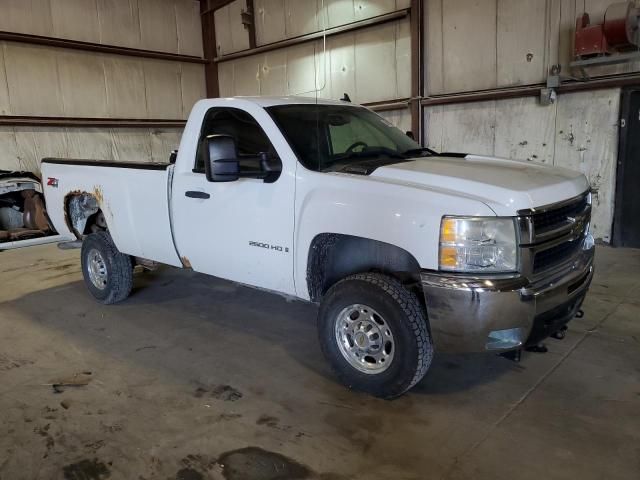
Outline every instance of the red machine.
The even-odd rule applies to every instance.
[[[640,42],[639,26],[640,22],[640,8],[635,7],[634,2],[623,2],[610,5],[606,11],[603,24],[590,24],[590,16],[585,12],[577,19],[576,24],[574,55],[578,58],[585,58],[610,54],[616,51],[623,51],[631,49],[637,49]]]

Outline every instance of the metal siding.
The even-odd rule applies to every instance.
[[[497,21],[497,86],[508,86],[525,84],[540,83],[546,79],[545,64],[545,38],[546,6],[544,1],[512,0],[498,0]]]
[[[397,93],[395,33],[395,23],[378,26],[374,28],[355,31],[355,71],[357,102],[365,102],[383,101],[396,97]]]
[[[528,160],[550,164],[554,163],[554,147],[556,106],[540,106],[537,98],[520,98],[500,101],[496,102],[495,156],[521,160]]]
[[[379,112],[379,115],[386,119],[389,122],[404,132],[411,131],[411,112],[407,107],[406,109],[394,110]]]
[[[50,0],[53,26],[53,36],[61,38],[65,38],[96,43],[100,43],[100,33],[97,4],[97,0]]]
[[[443,42],[442,46],[444,53],[444,88],[446,92],[455,92],[491,88],[496,86],[496,0],[476,0],[472,2],[465,0],[448,0],[443,3]]]
[[[200,2],[197,0],[182,0],[175,3],[178,40],[178,53],[186,55],[203,56],[202,32],[200,16]]]
[[[50,0],[2,0],[2,15],[0,15],[0,30],[38,35],[47,36],[51,35],[53,31]]]
[[[57,73],[56,56],[52,49],[45,47],[6,42],[4,46],[5,64],[8,88],[13,115],[59,115],[63,108],[59,82]]]
[[[557,106],[558,111],[556,129],[555,165],[580,171],[586,175],[595,192],[593,198],[594,208],[592,218],[592,228],[596,237],[609,241],[613,216],[613,210],[615,191],[615,172],[617,157],[618,133],[618,119],[620,104],[620,89],[605,90],[562,95]]]
[[[102,56],[67,50],[60,50],[56,56],[63,106],[63,114],[71,116],[81,116],[98,118],[107,116],[106,93],[106,87]]]
[[[147,60],[143,63],[144,69],[145,93],[146,97],[146,115],[150,118],[157,118],[176,119],[182,117],[183,109],[181,94],[181,72],[179,63],[157,60]]]
[[[348,93],[355,101],[356,97],[355,57],[355,35],[340,35],[327,40],[329,71],[329,80],[330,96],[335,99],[342,98],[344,93]]]
[[[290,38],[318,31],[321,29],[318,21],[318,6],[320,2],[313,0],[285,0],[285,33],[287,38]]]
[[[11,113],[11,109],[10,102],[8,86],[7,75],[5,66],[5,62],[4,43],[0,42],[0,115],[7,115]]]
[[[188,118],[193,105],[199,100],[207,97],[206,93],[206,89],[204,69],[203,65],[181,63],[181,76],[180,80],[181,90],[182,114],[180,118]]]
[[[104,62],[104,66],[106,81],[107,105],[109,116],[116,118],[137,118],[142,116],[146,116],[146,102],[143,63],[138,60],[122,57],[105,57]]]
[[[256,37],[257,45],[262,45],[275,42],[286,38],[285,21],[285,11],[284,0],[254,0],[254,7],[256,10]]]
[[[138,5],[138,0],[98,0],[99,24],[99,29],[101,42],[105,44],[123,46],[134,48],[140,48],[140,27]]]
[[[279,96],[288,94],[287,77],[287,52],[283,50],[275,50],[266,53],[262,58],[261,63],[259,67],[260,71],[260,95],[270,95]]]
[[[177,25],[174,2],[171,0],[138,0],[139,17],[140,27],[140,48],[165,52],[178,53]]]

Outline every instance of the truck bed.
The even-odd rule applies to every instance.
[[[169,178],[172,173],[172,166],[168,164],[132,162],[119,162],[96,160],[47,158],[42,161],[43,185],[49,216],[58,233],[71,237],[84,232],[74,232],[68,216],[67,207],[69,199],[75,195],[89,194],[96,199],[105,217],[109,231],[118,249],[123,253],[175,266],[183,265],[173,243],[169,207],[170,203]]]

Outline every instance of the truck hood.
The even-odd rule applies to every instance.
[[[492,157],[468,155],[464,157],[424,157],[407,162],[380,167],[371,174],[372,179],[404,184],[408,186],[438,190],[474,198],[486,204],[499,216],[513,216],[520,210],[534,208],[572,198],[586,191],[589,187],[586,177],[578,172],[562,168],[524,161],[510,160]]]

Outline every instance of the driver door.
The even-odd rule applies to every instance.
[[[277,163],[281,156],[253,114],[239,108],[213,107],[206,113],[192,170],[184,168],[176,171],[173,183],[173,219],[176,244],[184,264],[199,272],[271,290],[295,294],[293,279],[293,249],[295,170],[295,158],[282,163],[282,170],[276,181],[269,184],[258,178],[243,178],[230,182],[209,182],[205,175],[202,139],[210,135],[219,134],[230,135],[235,139],[240,160],[244,156],[255,156],[263,152],[268,153]],[[262,109],[254,114],[265,114],[260,120],[263,125],[271,119]]]

